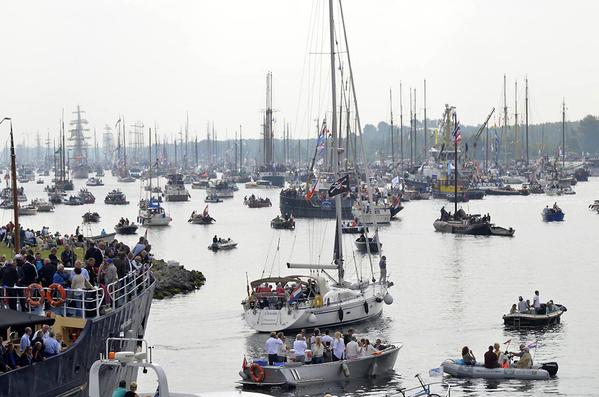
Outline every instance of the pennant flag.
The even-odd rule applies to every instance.
[[[203,211],[203,215],[204,217],[208,216],[208,205],[206,205],[205,209]]]
[[[349,191],[350,189],[349,175],[345,175],[339,179],[331,185],[328,191],[329,197],[333,197],[339,194],[344,193]]]

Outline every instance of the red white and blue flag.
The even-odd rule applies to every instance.
[[[292,292],[289,298],[289,302],[292,302],[298,300],[301,295],[302,290],[301,285],[298,285]]]
[[[454,128],[453,132],[454,142],[456,145],[459,145],[461,141],[462,136],[461,135],[461,131],[459,123],[457,120],[457,113],[454,113]]]

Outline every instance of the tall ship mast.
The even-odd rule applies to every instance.
[[[85,133],[90,130],[84,127],[88,124],[88,121],[81,116],[86,112],[81,110],[79,104],[76,111],[72,113],[75,114],[75,120],[70,121],[70,125],[74,127],[69,131],[71,135],[68,139],[71,143],[72,153],[71,162],[71,169],[73,178],[82,179],[87,178],[89,173],[88,156],[88,146],[86,142],[88,138]]]

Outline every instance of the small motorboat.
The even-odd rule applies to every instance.
[[[293,217],[288,217],[286,220],[286,218],[279,215],[278,215],[273,219],[271,221],[271,228],[277,229],[281,229],[294,230],[295,228],[295,221]]]
[[[354,221],[355,222],[352,222],[342,223],[341,228],[342,233],[347,234],[362,234],[368,231],[368,229],[366,226]]]
[[[499,236],[513,237],[515,230],[512,228],[506,228],[498,226],[493,225],[492,223],[490,226],[490,235]]]
[[[218,239],[218,241],[213,243],[208,246],[208,249],[215,251],[215,252],[221,250],[229,250],[237,247],[237,243],[232,240],[229,238],[227,239]]]
[[[82,216],[84,224],[85,223],[96,223],[100,221],[100,215],[96,212],[87,212]]]
[[[89,186],[103,186],[104,184],[101,178],[97,177],[91,177],[86,181],[86,185]]]
[[[85,204],[82,198],[78,196],[70,196],[67,198],[63,199],[63,204],[67,205],[72,206],[84,205]]]
[[[207,203],[220,203],[224,201],[217,195],[213,194],[212,194],[208,194],[204,200]]]
[[[355,240],[355,244],[358,250],[365,252],[377,253],[379,249],[378,247],[383,245],[378,238],[378,233],[371,237],[366,238],[363,233],[359,238]],[[368,243],[365,241],[368,240]]]
[[[207,189],[209,186],[209,180],[207,179],[200,179],[200,180],[192,182],[192,189]]]
[[[561,317],[567,310],[566,306],[559,304],[555,304],[551,301],[541,305],[539,312],[544,314],[539,314],[535,309],[531,309],[527,312],[516,312],[503,315],[504,326],[507,326],[520,328],[521,327],[541,327],[560,323]]]
[[[188,220],[189,223],[206,225],[211,224],[216,220],[210,216],[210,215],[206,213],[198,214],[194,211]]]
[[[36,215],[38,211],[36,206],[32,203],[27,205],[19,207],[19,214],[22,215]]]
[[[475,365],[468,365],[460,364],[460,360],[456,360],[448,359],[441,366],[444,372],[458,378],[473,378],[496,379],[512,379],[535,380],[547,380],[556,375],[558,368],[557,362],[550,362],[536,365],[529,369],[509,367],[510,368],[485,368],[482,364],[478,363]]]
[[[95,202],[95,196],[90,192],[86,189],[81,189],[79,192],[78,197],[80,197],[85,204],[94,204]]]
[[[124,224],[120,223],[116,225],[115,224],[115,229],[116,233],[121,234],[135,234],[138,228],[138,225],[133,222],[134,223]]]
[[[41,179],[39,179],[35,182],[38,184],[44,184],[44,180],[40,178]]]
[[[548,207],[548,206],[544,208],[541,214],[542,216],[543,221],[547,222],[551,222],[562,221],[564,220],[565,213],[558,207],[554,204],[553,208]]]
[[[274,187],[271,181],[265,180],[260,180],[254,181],[252,178],[249,182],[245,183],[245,188],[248,189],[270,189]]]
[[[293,388],[307,385],[342,382],[352,379],[369,378],[379,377],[393,370],[401,345],[391,345],[379,351],[353,359],[328,362],[316,364],[306,364],[293,361],[293,354],[286,362],[270,364],[264,360],[255,360],[249,365],[245,365],[239,373],[242,379],[238,382],[245,388],[254,387],[282,387]]]
[[[269,198],[264,198],[256,197],[256,196],[252,194],[249,198],[244,198],[244,204],[248,206],[250,208],[263,208],[272,206],[272,204]]]
[[[86,237],[87,240],[90,240],[95,242],[100,241],[105,241],[110,242],[115,239],[114,238],[116,235],[116,233],[107,233],[103,230],[102,229],[102,233],[98,235]]]
[[[116,189],[110,192],[109,192],[104,201],[106,203],[104,204],[117,205],[125,205],[129,204],[129,201],[127,201],[126,197],[123,192],[122,192],[118,189]]]
[[[39,199],[37,199],[32,202],[36,207],[38,212],[50,212],[54,211],[55,208],[53,204],[49,202]]]

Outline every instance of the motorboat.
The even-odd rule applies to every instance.
[[[496,236],[505,236],[510,237],[514,235],[515,231],[513,228],[504,228],[489,222],[491,218],[486,215],[482,216],[479,214],[466,214],[463,209],[459,209],[456,214],[451,215],[445,211],[444,206],[441,211],[441,217],[434,221],[433,226],[437,232],[457,234]]]
[[[39,179],[35,182],[38,184],[44,184],[44,180],[40,178],[41,179]]]
[[[192,189],[206,189],[208,188],[210,183],[209,180],[210,179],[203,178],[196,181],[192,182]]]
[[[116,236],[116,232],[110,233],[106,233],[103,229],[102,231],[99,235],[95,235],[86,237],[87,240],[94,241],[94,242],[101,241],[111,242],[114,238]]]
[[[267,388],[276,387],[295,388],[308,385],[331,383],[364,378],[372,378],[381,376],[392,371],[397,359],[401,345],[390,345],[381,350],[357,358],[314,364],[302,363],[293,361],[293,356],[289,357],[287,362],[269,365],[263,360],[255,360],[240,371],[241,380],[237,383],[242,384],[244,388]]]
[[[208,225],[213,223],[216,220],[206,213],[201,214],[193,212],[188,220],[189,223],[196,224]]]
[[[115,233],[128,235],[129,234],[135,234],[138,228],[138,225],[133,222],[134,223],[118,223],[114,228],[116,232]]]
[[[220,203],[224,201],[217,195],[211,194],[209,194],[205,197],[204,202],[209,203]]]
[[[380,224],[386,224],[390,223],[391,219],[391,212],[389,207],[378,205],[371,206],[366,202],[356,202],[352,209],[353,218],[358,220],[362,224],[371,225],[375,223]]]
[[[599,200],[594,200],[594,202],[593,203],[589,205],[589,209],[594,211],[599,212]]]
[[[104,202],[105,204],[114,205],[125,205],[129,204],[124,193],[118,189],[115,189],[108,193],[108,194],[105,198]]]
[[[80,189],[78,196],[80,197],[85,204],[94,204],[95,202],[95,196],[90,192],[86,189]]]
[[[103,186],[104,184],[102,180],[98,177],[90,177],[86,182],[86,186]]]
[[[377,232],[373,237],[366,237],[363,233],[359,238],[355,240],[355,245],[358,250],[364,252],[379,253],[379,247],[382,247],[383,244],[379,241],[378,234]]]
[[[368,231],[368,229],[366,226],[354,221],[355,222],[346,222],[342,223],[341,228],[342,233],[347,234],[360,234],[364,233]]]
[[[565,214],[557,205],[553,205],[555,206],[551,207],[546,206],[541,213],[543,221],[548,222],[556,222],[563,221],[565,216]]]
[[[183,176],[180,174],[172,174],[167,176],[167,183],[165,187],[165,193],[164,193],[166,201],[188,201],[191,197],[185,186],[183,180]]]
[[[504,315],[503,316],[504,325],[514,327],[541,327],[560,323],[561,317],[567,310],[566,306],[559,304],[553,304],[552,302],[543,304],[542,303],[538,313],[535,309],[528,310],[530,311],[509,313]]]
[[[215,251],[215,252],[221,250],[229,250],[237,247],[237,243],[232,240],[229,238],[227,239],[220,239],[216,242],[214,242],[208,246],[208,249]]]
[[[279,215],[278,215],[273,219],[271,221],[271,228],[276,229],[281,229],[294,230],[295,228],[295,221],[293,217],[290,217],[286,218]]]
[[[160,204],[158,200],[153,198],[148,199],[150,200],[141,200],[139,204],[138,220],[141,225],[146,227],[155,226],[168,226],[173,219],[168,215],[167,215],[165,210]]]
[[[36,215],[38,211],[37,207],[35,206],[36,205],[32,203],[27,205],[21,206],[19,206],[19,214],[22,215]]]
[[[67,198],[64,198],[63,200],[63,204],[67,205],[72,206],[84,205],[85,204],[82,198],[78,196],[72,196],[72,195]]]
[[[257,197],[256,196],[252,194],[248,199],[248,197],[244,198],[244,204],[248,206],[250,208],[261,208],[269,207],[273,206],[269,198],[265,198]]]
[[[515,234],[515,230],[512,228],[506,228],[502,227],[493,225],[495,224],[490,224],[490,229],[491,235],[500,236],[511,237]]]
[[[229,183],[227,180],[220,179],[216,180],[210,181],[210,185],[206,188],[207,194],[212,195],[216,195],[221,198],[230,198],[234,197],[235,190],[233,186],[235,184]]]
[[[36,199],[31,202],[36,206],[38,212],[50,212],[54,211],[55,207],[53,204],[44,200],[38,199]]]
[[[96,212],[87,211],[82,217],[84,223],[96,223],[100,221],[100,215]]]
[[[272,182],[268,180],[259,180],[255,181],[251,178],[250,182],[245,183],[245,188],[248,189],[270,189],[276,187],[274,186],[273,186]]]
[[[496,379],[511,379],[534,380],[547,380],[556,375],[558,368],[557,363],[552,362],[536,365],[529,369],[512,367],[506,368],[485,368],[482,364],[478,363],[475,365],[468,365],[460,364],[460,360],[447,359],[441,366],[444,372],[452,376],[459,378],[473,378]]]

